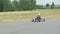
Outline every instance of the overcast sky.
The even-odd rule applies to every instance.
[[[53,2],[56,4],[60,4],[60,0],[36,0],[37,3],[35,4],[41,5],[45,5],[47,3],[51,4]]]
[[[36,0],[36,4],[39,5],[45,5],[47,3],[51,4],[53,2],[56,4],[60,4],[60,0]],[[10,0],[12,1],[14,0]]]

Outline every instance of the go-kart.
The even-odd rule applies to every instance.
[[[39,18],[36,18],[32,19],[32,22],[45,22],[45,19],[43,18],[37,19]]]

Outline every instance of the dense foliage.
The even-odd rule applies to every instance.
[[[0,0],[0,12],[4,12],[5,11],[7,12],[7,11],[21,11],[21,10],[24,10],[25,11],[25,10],[33,10],[33,9],[46,9],[46,7],[49,8],[53,9],[54,8],[54,2],[52,2],[51,7],[48,2],[48,3],[45,5],[46,7],[44,7],[43,5],[36,5],[36,0],[19,0],[18,2],[17,0],[11,1],[10,0]],[[58,7],[58,8],[60,8]],[[49,7],[50,6],[50,7]]]
[[[3,11],[13,11],[26,10],[30,10],[35,9],[36,1],[37,0],[18,0],[20,1],[15,0],[12,2],[9,0],[0,0],[0,12]]]

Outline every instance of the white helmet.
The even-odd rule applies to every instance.
[[[40,15],[40,14],[41,13],[37,14]]]

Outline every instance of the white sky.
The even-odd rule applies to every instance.
[[[37,3],[35,4],[40,5],[45,5],[47,3],[51,4],[53,2],[56,4],[60,4],[60,0],[36,0]]]
[[[56,4],[60,4],[60,0],[36,0],[36,4],[39,5],[45,5],[47,3],[51,4],[53,2]],[[10,0],[12,1],[14,0]]]

